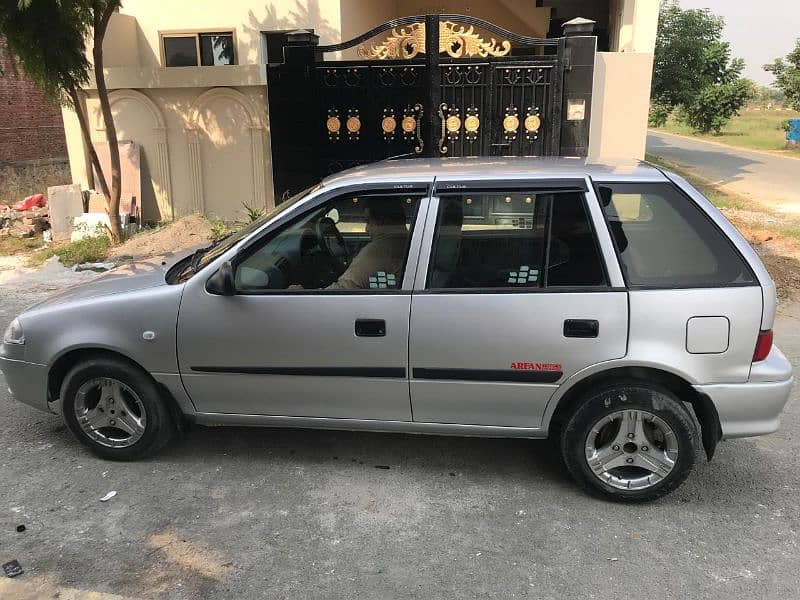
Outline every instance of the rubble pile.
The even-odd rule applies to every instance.
[[[46,200],[42,194],[35,194],[11,206],[0,204],[0,237],[11,236],[21,238],[29,238],[42,233],[50,229],[50,216]]]

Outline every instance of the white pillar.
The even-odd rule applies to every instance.
[[[200,137],[196,128],[186,129],[186,135],[188,142],[189,174],[191,182],[192,198],[195,212],[200,213],[204,213],[205,207],[204,197],[202,164],[200,144]]]
[[[254,206],[261,208],[268,209],[266,198],[265,178],[264,173],[265,166],[264,161],[264,138],[263,134],[264,128],[260,125],[250,125],[251,145],[252,169],[253,176],[252,181]]]
[[[153,129],[156,142],[156,169],[159,185],[156,191],[156,200],[163,220],[170,220],[174,219],[174,209],[171,184],[171,175],[167,137],[167,130],[163,127],[157,127]]]

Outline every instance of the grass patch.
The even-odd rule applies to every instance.
[[[785,133],[781,127],[783,122],[791,118],[800,118],[800,114],[790,111],[766,110],[751,110],[742,110],[739,115],[733,117],[723,129],[721,135],[705,134],[696,133],[691,127],[678,121],[671,115],[664,127],[657,129],[662,131],[695,137],[739,147],[751,149],[774,151],[800,156],[800,149],[786,149]]]
[[[76,241],[52,246],[34,253],[29,260],[29,266],[39,266],[53,256],[58,256],[62,264],[68,267],[87,262],[99,262],[104,260],[110,247],[110,240],[104,236],[92,236]]]
[[[241,229],[246,224],[241,222],[227,222],[217,217],[206,217],[210,228],[213,240],[216,241],[221,239]]]
[[[41,248],[43,244],[42,236],[37,236],[29,238],[19,238],[11,236],[4,236],[0,238],[0,256],[7,256],[29,252]]]

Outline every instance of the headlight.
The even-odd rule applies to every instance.
[[[5,331],[3,339],[3,343],[8,344],[14,344],[21,345],[25,343],[25,338],[21,324],[18,319],[15,318],[8,326]]]

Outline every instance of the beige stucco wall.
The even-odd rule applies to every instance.
[[[610,35],[609,46],[611,51],[628,52],[653,52],[655,45],[657,30],[659,7],[659,0],[610,0]]]
[[[645,149],[649,95],[653,57],[652,53],[640,53],[628,52],[622,53],[603,52],[597,53],[594,73],[592,111],[589,152],[590,156],[609,158],[644,158]]]
[[[195,212],[202,212],[228,220],[245,218],[243,203],[266,209],[274,205],[268,142],[266,90],[262,87],[182,88],[111,91],[110,97],[119,139],[136,141],[142,148],[142,213],[146,220],[157,221]],[[74,113],[65,108],[65,120],[73,181],[88,189],[92,183],[84,158],[84,149]],[[106,142],[96,94],[90,92],[86,101],[94,142]]]
[[[218,31],[234,30],[236,38],[236,52],[238,65],[260,63],[261,55],[261,31],[307,28],[311,27],[320,35],[321,43],[326,44],[341,41],[341,16],[340,3],[335,0],[274,0],[270,2],[254,2],[250,0],[227,0],[223,3],[209,0],[172,0],[159,2],[152,0],[125,0],[120,14],[135,16],[137,24],[136,36],[139,66],[152,67],[161,66],[160,32],[193,30]],[[120,39],[110,44],[131,44],[131,39]]]
[[[126,0],[120,14],[113,16],[104,45],[106,77],[120,140],[134,140],[142,146],[142,207],[145,220],[159,220],[198,211],[226,219],[240,219],[244,214],[242,203],[268,209],[273,203],[269,141],[269,122],[266,92],[266,69],[262,62],[261,31],[314,28],[322,44],[341,42],[341,7],[336,0],[281,0],[260,4],[242,0],[228,0],[222,3],[205,0],[172,0],[163,3],[150,0]],[[237,65],[228,67],[162,68],[160,33],[193,30],[234,30]],[[73,181],[88,189],[94,184],[74,111],[63,109]],[[93,78],[87,86],[87,107],[94,141],[105,142]]]
[[[597,53],[594,75],[589,155],[610,158],[630,158],[643,159],[645,153],[649,100],[658,17],[659,0],[610,0],[610,52]]]

